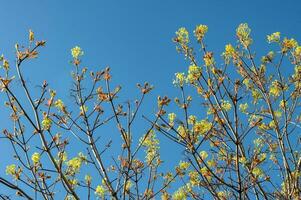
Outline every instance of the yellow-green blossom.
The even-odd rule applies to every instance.
[[[34,164],[36,164],[40,162],[40,154],[36,152],[33,154],[32,153],[31,160],[32,160]]]
[[[34,41],[34,33],[30,28],[29,33],[29,41],[32,42]]]
[[[272,35],[267,35],[267,39],[268,43],[276,42],[280,42],[280,32],[276,32],[274,33],[270,34]]]
[[[293,38],[289,39],[288,38],[284,38],[282,42],[282,52],[285,53],[290,50],[297,47],[298,46],[298,42],[294,39]]]
[[[15,164],[10,164],[12,165],[8,165],[6,168],[6,173],[7,175],[11,175],[15,180],[19,180],[22,172],[23,171],[22,168],[18,167],[18,169]]]
[[[207,52],[204,56],[203,58],[205,63],[205,66],[210,67],[208,66],[212,66],[215,62],[214,60],[213,53],[211,52]]]
[[[251,87],[250,80],[251,79],[245,78],[243,81],[243,83],[247,88],[248,89]]]
[[[72,186],[76,186],[78,184],[78,180],[76,179],[69,179],[69,182]]]
[[[160,164],[160,159],[158,151],[159,151],[159,140],[158,140],[154,131],[152,131],[147,134],[147,135],[140,138],[140,143],[142,143],[142,146],[146,147],[145,151],[146,153],[145,159],[146,161],[149,165],[153,165]]]
[[[178,126],[177,131],[179,135],[177,136],[181,139],[185,138],[183,139],[185,139],[188,132],[189,131],[185,129],[183,125],[179,125],[181,126]]]
[[[257,150],[261,150],[265,144],[265,140],[264,139],[260,137],[261,138],[258,138],[254,139],[253,144],[254,142],[254,148]]]
[[[9,70],[9,62],[5,59],[3,59],[3,67],[5,70]]]
[[[248,26],[248,24],[247,23],[243,23],[241,24],[240,24],[236,30],[236,34],[238,38],[242,45],[246,48],[250,45],[252,44],[252,40],[250,36],[251,30]]]
[[[262,168],[256,167],[254,169],[253,167],[252,174],[257,178],[262,178],[264,175],[263,171],[260,169]]]
[[[258,117],[260,116],[253,114],[251,115],[250,115],[248,120],[250,124],[250,126],[259,125],[256,123],[260,123],[258,122],[262,121],[262,117]]]
[[[231,44],[227,44],[225,47],[225,50],[222,55],[223,55],[224,59],[225,59],[226,63],[229,63],[231,57],[232,59],[236,54],[236,50],[234,48]]]
[[[176,31],[176,36],[175,41],[180,43],[187,44],[189,41],[189,34],[187,30],[185,29],[187,28],[182,27],[177,30],[179,31]]]
[[[297,47],[298,45],[297,41],[295,39],[291,38],[292,39],[284,38],[283,42],[282,43],[282,52],[284,52],[284,53],[292,49]]]
[[[212,127],[212,123],[210,122],[207,121],[209,120],[203,120],[196,122],[194,125],[193,129],[195,133],[202,135],[208,132]]]
[[[215,167],[217,164],[215,160],[213,159],[209,160],[207,162],[208,167]]]
[[[56,95],[56,91],[51,89],[49,92],[51,97],[54,98]]]
[[[193,83],[201,77],[202,73],[202,72],[201,68],[195,65],[190,65],[188,70],[187,81],[187,82],[192,83]]]
[[[266,153],[263,153],[259,155],[258,158],[260,162],[264,161],[266,159],[267,155]]]
[[[46,115],[45,115],[43,120],[42,121],[42,126],[44,130],[49,130],[51,128],[52,124],[52,120]]]
[[[204,160],[208,157],[208,153],[205,151],[201,151],[200,154],[200,158],[201,156],[202,160]]]
[[[75,46],[75,47],[71,49],[71,53],[73,58],[76,59],[80,58],[78,57],[81,56],[83,55],[83,51],[82,50],[79,46]]]
[[[187,195],[184,189],[185,188],[181,188],[179,189],[173,194],[172,199],[175,200],[186,200],[187,199]]]
[[[182,87],[184,85],[185,77],[184,73],[175,73],[175,80],[173,80],[173,84],[176,86]]]
[[[88,110],[88,107],[85,105],[81,105],[83,106],[80,106],[80,113],[82,116],[85,112],[86,114]]]
[[[281,110],[278,110],[274,111],[274,113],[275,117],[280,118],[282,115],[282,111]]]
[[[101,185],[98,185],[95,190],[95,194],[100,197],[103,198],[104,198],[106,192],[105,188]]]
[[[184,171],[188,169],[190,167],[190,163],[185,161],[180,161],[179,165],[179,169],[184,170]]]
[[[257,102],[261,97],[262,99],[262,96],[259,90],[257,89],[252,89],[251,94],[252,92],[253,102],[256,103],[257,103]]]
[[[301,58],[301,46],[297,46],[295,49],[294,54],[296,57],[296,58],[300,60]]]
[[[200,173],[208,179],[208,181],[210,181],[212,177],[211,178],[211,174],[208,168],[207,167],[203,167],[200,169]]]
[[[208,26],[204,25],[200,25],[196,26],[196,27],[194,31],[195,36],[199,42],[200,41],[201,41],[207,32],[208,30]]]
[[[263,64],[269,63],[272,62],[273,58],[274,58],[275,54],[273,51],[269,51],[267,55],[262,57],[262,59],[261,60]]]
[[[67,166],[69,167],[69,171],[73,174],[79,172],[80,168],[82,164],[82,159],[79,158],[79,157],[75,157],[73,158],[67,162]]]
[[[231,110],[232,106],[230,102],[227,100],[222,100],[221,103],[221,108],[226,111],[227,111]]]
[[[14,175],[16,172],[16,165],[14,164],[10,164],[12,165],[8,165],[6,168],[6,174],[9,175]]]
[[[269,93],[274,96],[276,97],[280,96],[281,92],[281,87],[280,83],[276,80],[272,82]]]
[[[278,161],[275,154],[271,154],[269,158],[269,159],[275,163],[279,162]]]
[[[228,191],[220,191],[217,193],[217,197],[218,195],[219,199],[224,200],[229,199],[227,197],[229,196],[227,192]]]
[[[273,129],[276,128],[276,124],[274,120],[272,120],[271,122],[270,120],[269,127]]]
[[[286,101],[285,100],[281,100],[279,104],[279,107],[283,109],[286,107]]]
[[[198,118],[194,115],[190,115],[188,118],[188,124],[195,124],[197,119]]]
[[[170,113],[168,114],[169,124],[172,126],[174,123],[175,118],[176,120],[176,114],[174,113]]]
[[[246,156],[245,158],[244,156],[239,158],[239,162],[242,164],[246,164],[247,162]]]
[[[58,152],[58,158],[62,161],[66,161],[67,159],[67,154],[64,150],[64,152]]]
[[[64,200],[76,200],[76,199],[72,194],[71,196],[70,194],[66,196]]]
[[[125,190],[128,191],[129,191],[133,184],[132,183],[130,180],[128,180],[125,185]]]
[[[57,99],[59,100],[56,100],[54,104],[57,109],[61,111],[64,111],[65,110],[65,106],[62,100],[61,99]]]
[[[260,123],[260,125],[258,127],[259,129],[264,130],[268,130],[270,127],[264,123]]]
[[[78,159],[79,157],[82,161],[87,162],[87,156],[86,156],[81,152],[78,153]]]
[[[245,104],[241,104],[240,103],[239,108],[242,113],[247,113],[248,105],[248,103],[243,103]]]
[[[196,171],[192,171],[187,175],[189,175],[190,183],[192,186],[197,186],[200,182],[199,177],[199,173]]]
[[[171,196],[165,191],[164,190],[161,196],[161,200],[170,200],[171,198]]]

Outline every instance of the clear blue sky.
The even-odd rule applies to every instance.
[[[19,41],[20,45],[27,40],[28,29],[32,29],[35,33],[37,39],[45,39],[47,43],[46,48],[42,49],[40,58],[27,65],[26,78],[33,87],[45,80],[49,82],[51,87],[57,90],[58,94],[66,99],[68,90],[61,85],[71,86],[69,75],[72,67],[69,63],[70,59],[70,48],[76,45],[81,46],[85,53],[83,64],[95,70],[109,65],[112,70],[114,83],[122,85],[124,89],[122,93],[124,99],[133,99],[136,94],[136,83],[147,81],[155,85],[155,90],[148,100],[149,110],[154,111],[150,102],[154,102],[157,95],[168,95],[173,98],[176,94],[172,86],[173,74],[178,71],[185,71],[188,63],[175,51],[175,47],[171,40],[175,32],[180,27],[185,25],[191,32],[197,24],[206,24],[210,27],[206,39],[208,47],[218,55],[223,51],[224,45],[230,42],[235,43],[235,30],[238,24],[246,21],[252,29],[252,35],[255,41],[254,48],[258,52],[263,52],[267,47],[265,40],[266,35],[279,30],[283,34],[301,41],[301,1],[295,0],[270,0],[266,1],[260,0],[245,1],[239,0],[192,0],[186,1],[166,0],[136,1],[92,0],[81,1],[77,0],[30,0],[22,1],[13,0],[7,1],[1,0],[0,54],[4,53],[13,63],[14,44]],[[2,153],[0,169],[2,176],[7,163],[12,162],[5,158],[9,155]],[[8,122],[6,115],[1,115],[1,131]],[[6,151],[8,145],[3,143],[0,147],[1,152]],[[163,154],[168,155],[167,147],[162,147]],[[3,103],[0,108],[4,109]]]

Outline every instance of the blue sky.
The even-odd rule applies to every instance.
[[[73,67],[68,63],[71,59],[70,50],[75,45],[81,46],[85,53],[83,63],[91,69],[95,70],[110,66],[112,70],[114,84],[123,85],[122,98],[132,100],[137,96],[136,83],[147,81],[156,86],[153,94],[147,99],[145,111],[155,111],[154,103],[157,95],[168,95],[173,98],[177,93],[172,86],[173,73],[185,70],[188,64],[176,51],[171,39],[178,28],[183,26],[188,28],[191,32],[197,24],[206,24],[210,27],[206,41],[209,49],[213,51],[218,55],[223,51],[224,45],[230,42],[235,43],[235,29],[241,22],[247,22],[252,29],[252,35],[255,41],[253,47],[258,53],[265,52],[268,46],[265,41],[266,35],[279,30],[283,34],[301,41],[300,31],[301,27],[301,2],[297,0],[270,0],[266,1],[256,0],[251,1],[233,0],[224,1],[202,0],[177,1],[173,0],[132,1],[76,0],[33,0],[21,1],[13,0],[7,1],[1,0],[0,54],[4,54],[13,63],[14,43],[26,44],[28,29],[32,29],[35,33],[37,39],[45,39],[47,43],[46,48],[42,49],[40,57],[32,62],[25,64],[26,69],[25,76],[31,86],[34,87],[46,79],[63,99],[68,99],[68,90],[65,88],[71,86],[70,71]],[[6,165],[9,161],[2,153],[0,169],[2,175]],[[0,115],[2,130],[8,122],[7,115]],[[1,152],[9,148],[5,142],[0,147]],[[165,155],[169,154],[168,149],[163,145],[162,150]],[[172,159],[179,159],[173,155]],[[3,103],[0,108],[4,109]]]

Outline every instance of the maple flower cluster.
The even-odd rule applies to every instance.
[[[79,46],[75,46],[75,47],[71,49],[71,54],[74,59],[77,59],[84,54],[84,53],[80,47]]]

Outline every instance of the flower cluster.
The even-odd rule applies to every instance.
[[[176,118],[176,114],[174,113],[169,113],[168,116],[169,121],[169,125],[172,126],[174,125],[174,122]]]
[[[4,59],[2,59],[3,61],[3,67],[5,70],[9,70],[9,65],[10,67],[8,60]]]
[[[199,67],[195,65],[190,65],[188,70],[188,74],[186,78],[187,82],[191,83],[192,84],[200,78],[202,74],[202,70],[201,67]]]
[[[295,57],[299,58],[300,60],[301,56],[301,46],[297,46],[295,49],[294,53]]]
[[[56,108],[60,111],[65,112],[66,110],[65,106],[62,100],[61,99],[57,99],[59,100],[56,100],[54,104]]]
[[[183,125],[179,125],[177,129],[177,131],[178,135],[176,136],[178,136],[180,140],[185,139],[189,131],[189,130],[186,129]]]
[[[209,181],[211,181],[212,177],[212,175],[207,167],[203,167],[200,169],[200,173],[205,177],[207,177],[205,178]]]
[[[84,54],[84,53],[80,47],[79,46],[75,46],[75,47],[71,49],[71,54],[74,59],[77,59]]]
[[[34,40],[34,32],[31,30],[29,30],[29,38],[28,38],[30,42],[33,42]]]
[[[144,136],[140,139],[140,143],[142,143],[142,146],[146,147],[146,151],[145,149],[146,154],[145,158],[148,165],[153,165],[160,164],[160,160],[158,151],[159,149],[159,141],[156,137],[156,134],[153,132],[155,131],[151,131],[145,136]]]
[[[36,152],[33,154],[32,154],[31,158],[33,162],[35,165],[40,162],[40,154]]]
[[[247,48],[252,44],[252,38],[250,37],[251,29],[249,28],[247,23],[243,23],[241,24],[240,24],[236,30],[236,34],[239,40],[244,47]]]
[[[189,166],[190,168],[190,163],[185,161],[180,161],[179,165],[179,169],[184,171],[188,170]]]
[[[196,123],[197,117],[195,115],[191,115],[189,116],[187,122],[188,120],[188,124],[194,125]]]
[[[195,36],[199,42],[200,41],[201,41],[207,32],[208,30],[208,26],[204,25],[200,25],[196,26],[196,27],[194,31]]]
[[[6,174],[10,175],[14,175],[16,171],[16,165],[14,164],[10,164],[12,165],[8,165],[6,168]]]
[[[83,163],[83,162],[87,162],[87,158],[83,155],[84,154],[80,152],[78,155],[78,156],[75,157],[66,162],[67,167],[68,165],[67,174],[69,175],[73,175],[79,172],[81,167]]]
[[[67,160],[68,156],[67,158],[67,154],[64,150],[63,152],[58,152],[58,155],[57,155],[59,159],[59,161],[63,161],[63,162]]]
[[[187,45],[189,42],[189,34],[187,30],[185,29],[187,28],[182,27],[177,30],[179,31],[176,31],[176,38],[174,40],[179,43],[182,44]]]
[[[273,42],[277,43],[280,42],[280,34],[281,36],[280,32],[276,32],[274,33],[273,33],[269,35],[267,35],[267,39],[268,43],[273,43]]]
[[[193,186],[198,186],[200,182],[199,175],[200,174],[196,171],[190,171],[188,175],[189,177],[189,183]]]
[[[274,60],[275,53],[272,51],[268,52],[269,53],[265,56],[263,56],[261,60],[263,64],[264,64],[272,62],[273,58]]]
[[[297,41],[295,39],[291,38],[292,39],[284,38],[283,42],[282,43],[282,52],[285,53],[290,50],[297,47],[298,45]]]
[[[231,110],[232,106],[230,102],[227,100],[222,100],[221,103],[221,108],[226,111],[227,111]]]
[[[172,199],[175,200],[186,200],[187,198],[187,193],[184,188],[183,189],[182,187],[178,189],[173,195]]]
[[[182,87],[183,87],[185,80],[185,74],[183,73],[175,73],[175,80],[174,78],[173,83],[175,86]]]
[[[199,153],[202,160],[204,160],[208,157],[208,153],[206,151],[202,151]]]
[[[255,177],[256,178],[261,178],[265,175],[264,174],[261,168],[257,167],[255,167],[254,169],[253,167],[252,173]]]
[[[207,120],[203,120],[196,122],[194,125],[193,130],[196,134],[201,135],[203,135],[209,131],[212,127],[212,123]]]
[[[241,104],[240,103],[239,108],[242,113],[247,113],[247,110],[249,106],[248,107],[248,103],[243,103],[245,104]]]
[[[95,190],[95,194],[100,197],[103,198],[104,198],[106,191],[106,190],[102,185],[98,185]]]
[[[42,121],[42,125],[44,130],[49,130],[51,128],[52,124],[52,120],[46,115],[44,115],[44,119]]]
[[[276,97],[280,96],[282,90],[281,89],[281,83],[280,85],[279,81],[276,80],[272,82],[269,93],[274,96]]]
[[[255,104],[259,101],[258,100],[262,98],[262,96],[261,92],[257,89],[252,89],[251,91],[253,99],[253,103]]]
[[[227,44],[225,47],[225,50],[222,55],[224,58],[227,64],[228,62],[229,64],[230,59],[236,56],[237,53],[235,49],[231,44]]]
[[[206,53],[203,57],[204,63],[205,61],[205,66],[209,67],[213,65],[214,65],[215,61],[214,60],[213,53],[211,52],[206,52]]]
[[[6,174],[8,175],[12,175],[10,176],[14,177],[15,180],[18,180],[20,177],[22,172],[22,168],[18,167],[18,169],[15,164],[10,164],[12,165],[8,165],[6,168]]]

